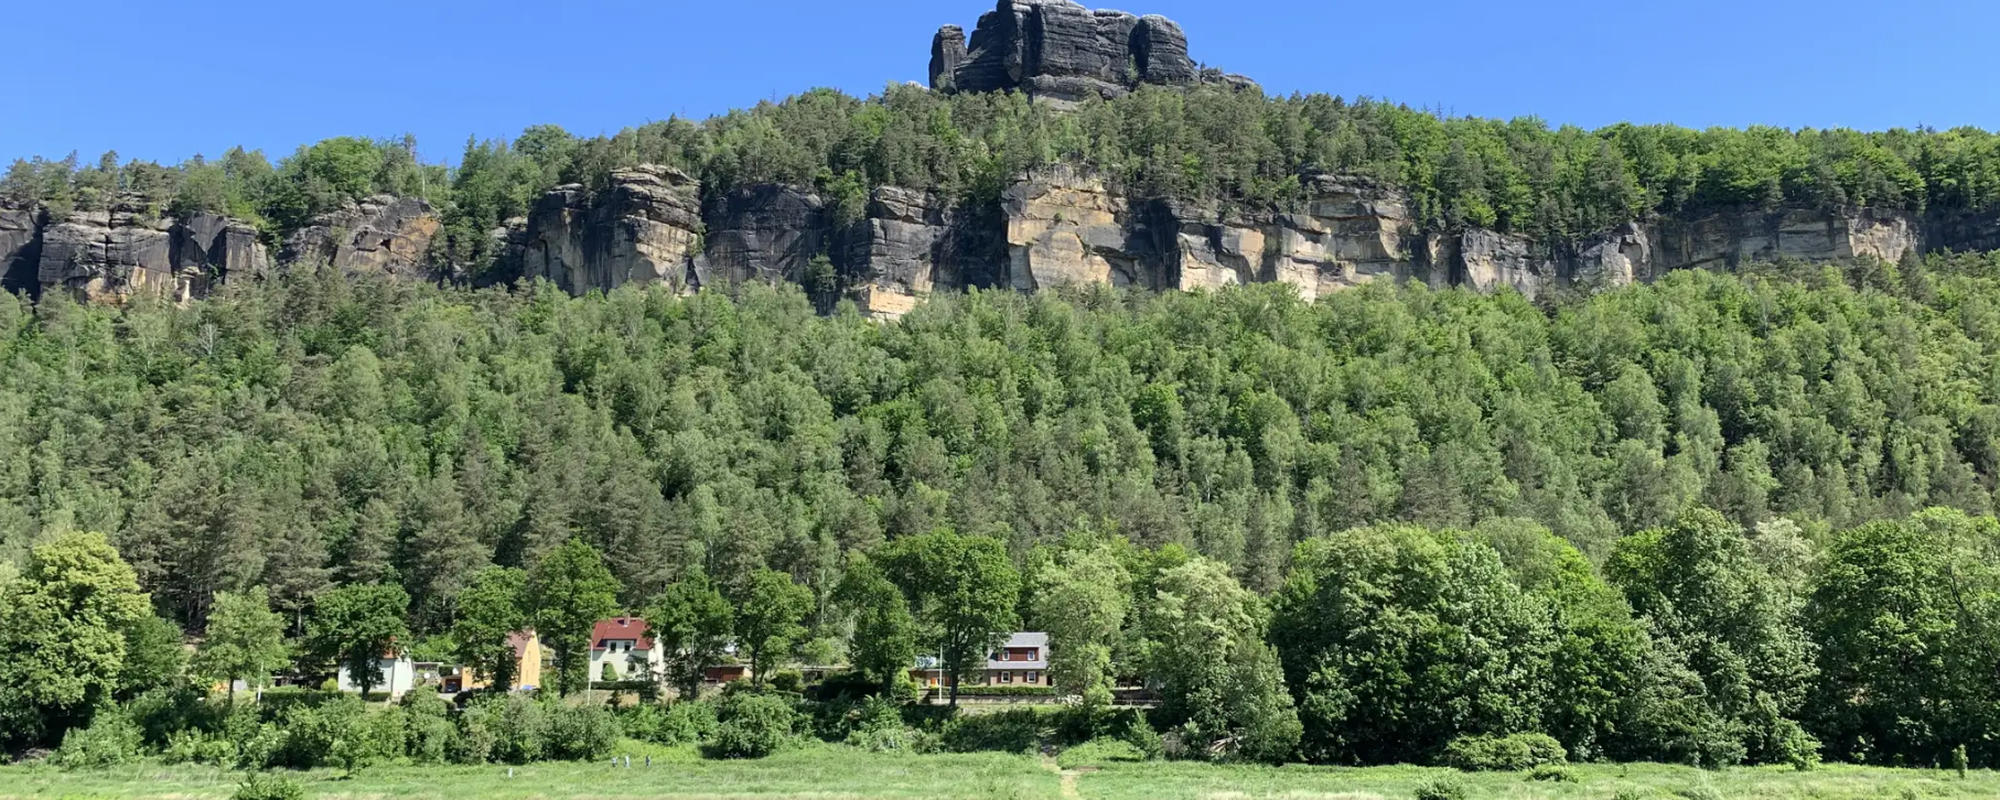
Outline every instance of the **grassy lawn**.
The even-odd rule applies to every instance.
[[[845,748],[815,747],[790,751],[759,761],[703,761],[687,751],[669,751],[637,745],[630,770],[605,764],[547,763],[516,767],[510,780],[507,767],[391,766],[369,768],[351,779],[334,770],[290,774],[304,785],[309,799],[437,798],[471,800],[591,798],[674,798],[679,799],[782,798],[804,800],[1031,800],[1060,797],[1060,777],[1032,757],[998,754],[915,756],[876,756]],[[242,775],[201,767],[145,765],[90,771],[66,771],[44,768],[0,768],[0,798],[124,799],[225,800],[235,789]],[[652,768],[643,766],[646,753],[655,755]]]
[[[1533,782],[1516,773],[1465,774],[1446,769],[1391,767],[1356,769],[1292,766],[1275,768],[1174,763],[1114,764],[1079,777],[1081,796],[1095,800],[1361,800],[1409,800],[1420,785],[1439,778],[1455,778],[1465,784],[1468,800],[1625,800],[1659,800],[1727,798],[1842,800],[1868,798],[2000,798],[2000,772],[1975,772],[1963,781],[1951,772],[1831,766],[1803,773],[1786,768],[1744,768],[1713,772],[1661,765],[1583,765],[1569,768],[1575,782]]]
[[[1838,800],[1869,798],[2000,798],[2000,773],[1976,772],[1963,781],[1948,772],[1829,766],[1804,774],[1785,769],[1740,769],[1717,772],[1653,765],[1573,767],[1574,783],[1531,782],[1516,774],[1463,775],[1447,770],[1406,767],[1358,769],[1295,767],[1274,768],[1176,763],[1116,764],[1067,776],[1072,794],[1065,794],[1065,779],[1041,758],[995,754],[918,756],[876,755],[830,745],[793,750],[761,761],[703,762],[691,752],[630,744],[635,766],[629,770],[601,764],[540,764],[516,768],[511,779],[507,767],[375,767],[349,779],[334,771],[293,774],[315,799],[458,798],[465,800],[561,800],[565,798],[628,798],[818,800],[1150,800],[1409,800],[1419,785],[1440,777],[1463,780],[1469,800],[1609,800],[1751,798]],[[149,764],[103,770],[67,771],[38,767],[0,767],[0,798],[225,800],[242,776],[209,768]]]

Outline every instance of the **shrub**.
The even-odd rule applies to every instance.
[[[772,690],[783,693],[800,694],[805,690],[805,681],[802,673],[795,669],[784,669],[773,674],[768,681],[769,686]]]
[[[1542,765],[1530,769],[1526,776],[1528,780],[1540,782],[1576,782],[1577,778],[1571,771],[1564,767],[1552,765]]]
[[[499,724],[494,730],[496,736],[491,753],[491,759],[505,763],[522,764],[540,760],[545,753],[549,723],[547,710],[543,703],[524,695],[509,695],[497,701]]]
[[[51,758],[51,763],[66,768],[90,768],[112,766],[137,759],[141,753],[143,738],[141,730],[125,712],[118,710],[107,710],[99,713],[88,727],[71,729],[65,735],[59,748]]]
[[[1419,785],[1414,794],[1415,800],[1468,800],[1468,790],[1463,782],[1455,778],[1444,777],[1431,780]]]
[[[741,693],[726,698],[718,710],[719,725],[713,738],[705,749],[710,758],[763,758],[783,748],[793,737],[797,716],[789,703],[776,695]]]
[[[221,734],[213,734],[195,730],[184,730],[172,734],[160,753],[161,762],[168,764],[206,764],[218,766],[229,766],[235,763],[237,754],[237,745]]]
[[[953,752],[994,751],[1016,753],[1038,752],[1043,744],[1057,741],[1057,724],[1066,720],[1039,709],[1011,709],[999,713],[963,716],[951,720],[945,724],[942,735],[943,748]]]
[[[481,701],[468,705],[458,716],[458,734],[449,751],[448,757],[453,763],[472,765],[484,764],[493,759],[504,733],[501,729],[503,722],[499,708],[502,703],[494,701]]]
[[[146,744],[155,747],[164,747],[180,733],[188,731],[219,732],[224,728],[230,710],[225,706],[209,702],[199,690],[185,687],[155,688],[137,696],[126,707],[128,713],[141,730]]]
[[[297,783],[285,777],[260,773],[255,773],[248,776],[238,787],[230,800],[303,800],[305,796],[304,788]]]
[[[428,764],[442,763],[449,759],[459,732],[449,718],[450,706],[433,687],[425,686],[408,693],[402,700],[404,731],[404,751],[415,763]]]
[[[617,709],[618,719],[625,736],[643,741],[669,746],[700,743],[712,735],[718,724],[714,704],[698,701],[681,701],[669,705],[646,703]]]
[[[1453,740],[1446,748],[1445,763],[1462,771],[1519,771],[1545,765],[1561,766],[1567,764],[1567,753],[1559,742],[1545,734],[1535,733],[1523,733],[1499,737],[1493,736],[1466,736]]]
[[[1140,762],[1147,760],[1147,755],[1131,744],[1122,740],[1107,737],[1092,740],[1081,745],[1064,750],[1057,757],[1058,766],[1066,770],[1084,766],[1098,766],[1109,763]]]
[[[557,760],[590,761],[609,756],[621,734],[617,718],[610,709],[600,705],[557,706],[548,713],[548,729],[544,757]]]

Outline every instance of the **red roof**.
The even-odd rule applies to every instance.
[[[605,649],[608,641],[622,640],[635,642],[633,649],[637,651],[649,651],[653,645],[652,639],[644,635],[647,627],[646,621],[635,617],[619,617],[599,621],[594,628],[591,639],[593,649]]]
[[[530,629],[509,634],[508,644],[517,659],[525,656],[528,642],[534,638],[535,634]]]

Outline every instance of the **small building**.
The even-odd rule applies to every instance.
[[[614,675],[611,680],[633,680],[638,675],[650,673],[656,677],[661,674],[664,664],[664,654],[654,646],[654,641],[645,635],[647,627],[645,620],[634,617],[619,617],[600,621],[595,626],[592,633],[588,679],[593,682],[606,680],[606,665],[610,666]]]
[[[515,671],[512,689],[518,691],[533,691],[541,686],[544,655],[539,638],[533,630],[523,630],[510,635],[508,641],[515,663]],[[491,676],[483,676],[466,667],[453,667],[453,673],[443,676],[442,681],[447,693],[484,689],[491,686]]]
[[[1052,686],[1047,674],[1049,650],[1047,633],[1037,632],[1018,632],[1010,635],[1004,643],[989,655],[983,669],[968,671],[964,678],[966,685],[1005,686]],[[917,667],[909,674],[922,686],[930,689],[949,685],[949,678],[934,656],[920,657]]]
[[[379,679],[371,683],[370,692],[386,693],[392,699],[399,698],[415,687],[417,677],[415,664],[406,654],[388,653],[378,659]],[[339,669],[337,675],[337,688],[343,692],[357,693],[361,691],[361,686],[344,664]]]
[[[737,664],[707,666],[704,670],[704,683],[710,685],[721,685],[749,679],[753,674],[748,665]]]

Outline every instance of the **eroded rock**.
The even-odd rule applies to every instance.
[[[699,253],[704,226],[699,215],[699,183],[681,171],[659,166],[645,165],[612,173],[610,188],[593,194],[576,185],[564,186],[545,194],[510,237],[520,277],[546,279],[579,296],[593,290],[609,291],[628,284],[668,286],[682,291],[695,287],[694,262]]]
[[[281,257],[287,265],[319,263],[354,273],[381,273],[426,280],[436,277],[429,260],[430,247],[442,224],[437,212],[423,199],[382,195],[347,204],[342,208],[319,216],[285,239]]]

